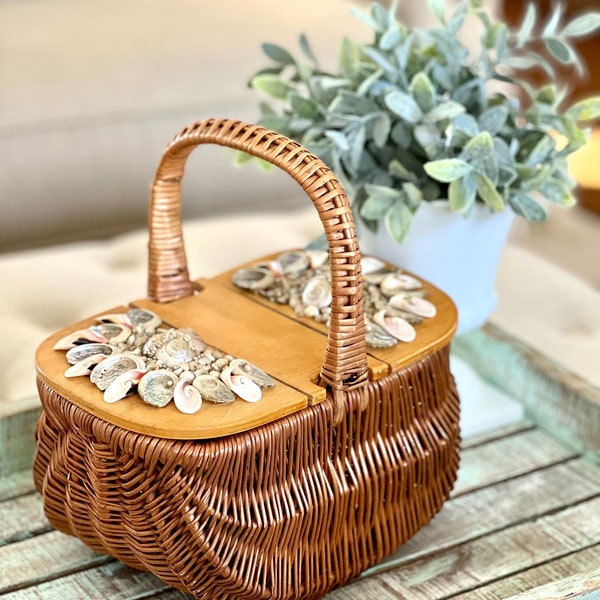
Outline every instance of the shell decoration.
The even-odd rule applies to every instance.
[[[208,345],[194,330],[170,328],[164,325],[159,315],[144,309],[134,308],[126,312],[102,315],[96,319],[97,323],[86,329],[78,330],[60,339],[53,348],[65,351],[66,362],[70,365],[64,373],[66,377],[88,376],[93,384],[102,391],[104,402],[115,403],[136,393],[144,402],[155,407],[164,407],[173,402],[177,410],[185,414],[195,414],[202,408],[203,402],[218,404],[229,404],[240,398],[251,403],[260,400],[264,389],[275,386],[275,381],[258,367],[243,359],[234,357]],[[283,257],[287,267],[307,269],[310,263],[309,255]],[[244,274],[240,279],[246,283],[251,282],[249,289],[264,275],[262,266],[257,276]],[[268,270],[266,280],[275,279],[274,275]],[[273,265],[277,269],[283,271],[281,266]]]
[[[389,348],[400,342],[409,343],[416,339],[420,325],[424,320],[436,318],[438,308],[427,298],[427,291],[419,279],[373,256],[365,255],[361,258],[364,294],[366,341],[368,346],[376,348]],[[270,301],[288,305],[301,317],[312,318],[319,322],[329,324],[332,300],[330,267],[327,252],[322,250],[300,249],[282,253],[275,260],[259,263],[251,267],[238,270],[233,275],[233,283],[241,289],[261,295]]]

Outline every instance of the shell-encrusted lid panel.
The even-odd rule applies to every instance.
[[[89,376],[92,383],[104,392],[104,401],[113,403],[136,391],[145,402],[156,407],[164,407],[173,400],[177,410],[191,415],[201,409],[203,401],[219,404],[229,404],[240,398],[248,402],[255,402],[261,399],[264,389],[274,386],[275,381],[258,367],[242,359],[234,357],[208,345],[196,332],[190,329],[177,329],[164,326],[160,317],[151,311],[135,308],[126,312],[100,316],[97,325],[70,334],[56,343],[54,350],[66,350],[66,360],[71,365],[65,372],[65,377]]]
[[[409,343],[416,339],[417,331],[414,326],[426,319],[435,318],[437,311],[435,305],[425,298],[427,293],[419,279],[387,265],[384,261],[372,256],[363,256],[361,261],[364,285],[365,304],[366,336],[367,345],[379,348],[395,346],[399,341]],[[236,271],[233,276],[233,283],[241,288],[263,296],[271,301],[288,305],[300,316],[313,318],[319,322],[328,323],[331,312],[331,277],[327,251],[299,249],[282,253],[276,259]]]

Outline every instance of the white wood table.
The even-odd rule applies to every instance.
[[[501,378],[509,392],[519,391],[532,420],[464,441],[459,477],[451,498],[434,520],[391,556],[349,584],[327,595],[326,600],[429,600],[454,599],[467,600],[516,598],[530,600],[600,598],[600,418],[600,393],[567,374],[491,327],[457,344],[456,353],[468,357],[488,379]],[[4,472],[0,471],[0,599],[84,600],[93,599],[133,600],[138,599],[174,600],[189,598],[150,575],[130,569],[114,559],[94,553],[76,539],[54,531],[44,517],[41,496],[34,490],[30,469],[14,470],[30,459],[32,446],[22,436],[31,429],[35,408],[20,414],[5,415],[0,421],[0,449],[5,457]]]

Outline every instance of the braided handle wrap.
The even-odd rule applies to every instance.
[[[194,292],[189,276],[183,238],[181,216],[181,181],[188,156],[200,144],[216,144],[243,151],[269,162],[285,171],[299,183],[316,207],[327,238],[331,268],[332,290],[331,318],[324,361],[321,372],[322,383],[331,385],[336,401],[336,421],[343,415],[343,392],[365,384],[367,379],[366,350],[361,267],[355,225],[347,196],[332,172],[324,163],[300,145],[284,136],[255,125],[224,119],[207,119],[183,129],[168,146],[159,165],[152,188],[149,222],[149,265],[148,296],[158,302],[170,302],[190,295]]]

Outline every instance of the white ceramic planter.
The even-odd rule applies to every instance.
[[[363,254],[373,254],[423,277],[442,289],[454,300],[459,312],[459,324],[458,333],[463,333],[477,328],[484,324],[496,305],[494,286],[496,272],[503,247],[515,214],[508,209],[500,213],[493,213],[483,205],[477,205],[470,217],[464,218],[451,211],[447,202],[441,201],[421,205],[416,213],[408,235],[403,244],[398,244],[382,225],[376,235],[362,225],[359,231],[359,243]]]

